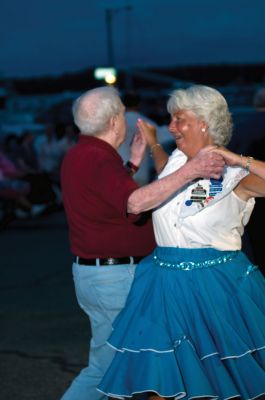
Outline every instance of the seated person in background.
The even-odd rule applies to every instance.
[[[37,148],[37,152],[38,162],[41,170],[45,172],[49,175],[53,182],[58,184],[60,181],[60,170],[61,164],[64,154],[64,144],[61,139],[62,139],[62,129],[61,125],[54,126],[52,125],[46,125],[45,136],[41,141],[40,139]]]
[[[19,147],[17,153],[17,164],[20,169],[23,173],[23,179],[30,183],[31,187],[31,190],[28,197],[30,201],[34,204],[42,204],[47,206],[45,207],[50,209],[54,205],[56,200],[56,196],[53,187],[52,181],[48,173],[41,170],[38,161],[36,153],[34,146],[34,138],[33,134],[29,132],[26,132],[18,138]]]
[[[35,216],[43,212],[44,208],[40,205],[35,205],[31,203],[29,197],[31,190],[31,185],[27,181],[23,180],[23,174],[16,166],[12,161],[8,159],[4,153],[0,151],[0,198],[12,205],[11,209],[15,208],[15,215],[20,218],[25,218],[31,216]]]
[[[7,135],[4,141],[4,151],[7,157],[13,162],[20,174],[21,179],[29,183],[31,189],[27,197],[30,202],[35,205],[41,205],[41,207],[42,211],[47,210],[51,210],[55,204],[56,200],[56,196],[52,186],[52,182],[48,174],[40,169],[34,144],[35,140],[35,136],[29,131],[25,131],[22,135],[18,136],[14,135]]]

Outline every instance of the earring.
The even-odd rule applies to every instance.
[[[204,132],[207,130],[204,128],[202,128],[201,131]]]

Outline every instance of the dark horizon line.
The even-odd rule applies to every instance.
[[[265,67],[265,61],[263,62],[223,62],[195,63],[181,64],[158,66],[157,65],[147,66],[142,65],[130,67],[126,66],[122,66],[110,67],[112,68],[116,68],[118,72],[125,72],[129,70],[166,70],[168,71],[173,70],[179,70],[197,68],[223,68],[254,67]],[[60,78],[73,75],[77,75],[89,72],[94,71],[95,68],[107,68],[111,66],[105,65],[96,65],[77,69],[72,71],[57,73],[49,73],[37,75],[22,76],[16,75],[4,76],[0,77],[0,81],[13,80],[13,81],[24,80],[30,80],[53,79]]]

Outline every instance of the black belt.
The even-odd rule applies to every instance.
[[[96,265],[103,266],[113,265],[126,264],[138,264],[143,257],[144,256],[135,256],[116,258],[111,258],[113,257],[107,258],[100,258],[88,259],[76,256],[74,259],[74,262],[80,265],[85,265],[98,266]]]

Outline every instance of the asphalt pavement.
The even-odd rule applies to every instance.
[[[86,364],[89,342],[89,324],[87,318],[78,307],[74,291],[71,269],[72,258],[69,249],[67,225],[64,212],[61,211],[29,220],[16,220],[9,224],[5,229],[0,231],[0,272],[1,276],[0,285],[0,400],[59,400],[62,394],[79,371]]]

